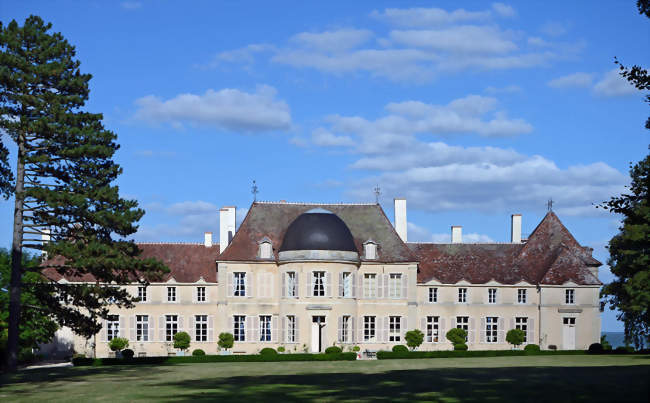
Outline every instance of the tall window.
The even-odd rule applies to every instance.
[[[197,302],[205,302],[206,300],[206,287],[200,286],[196,288],[196,293]]]
[[[207,341],[208,325],[208,320],[207,315],[195,315],[195,341],[202,342]]]
[[[391,273],[389,276],[389,293],[388,298],[401,298],[402,280],[402,275],[397,273]]]
[[[148,333],[149,333],[149,319],[148,315],[136,315],[136,341],[149,341]]]
[[[527,290],[525,289],[518,289],[517,298],[517,302],[520,304],[526,304],[527,302]]]
[[[246,317],[243,315],[236,315],[234,316],[233,327],[233,332],[234,340],[237,341],[245,341],[245,321]]]
[[[376,298],[377,294],[377,277],[375,273],[371,273],[364,274],[363,284],[364,298]]]
[[[375,340],[376,332],[376,320],[375,316],[364,316],[364,341],[373,341]]]
[[[456,321],[456,327],[465,330],[468,335],[469,335],[469,317],[465,316],[457,316]],[[466,336],[466,343],[468,339],[468,336]]]
[[[427,342],[439,342],[439,316],[427,316],[426,339]]]
[[[120,336],[119,331],[119,315],[109,315],[107,319],[107,340],[109,341]]]
[[[341,329],[340,338],[339,342],[345,343],[351,341],[350,335],[351,335],[350,316],[345,315],[347,316],[342,316],[341,321]]]
[[[177,298],[176,297],[176,287],[167,287],[167,302],[176,302]]]
[[[438,301],[438,288],[434,287],[430,287],[428,290],[428,301],[431,303],[437,303]]]
[[[176,315],[166,315],[166,341],[170,342],[174,340],[173,339],[174,335],[178,332],[178,316]]]
[[[516,317],[515,320],[515,328],[523,331],[524,333],[524,343],[527,343],[527,323],[528,325],[527,317]]]
[[[260,341],[270,342],[271,340],[271,316],[269,315],[261,315],[260,317],[259,315],[260,331]]]
[[[497,303],[496,302],[497,290],[496,288],[489,288],[488,291],[488,303],[493,304]]]
[[[234,275],[234,281],[233,288],[234,286],[233,295],[236,296],[246,296],[246,273],[244,272],[235,272]]]
[[[575,290],[573,289],[567,289],[565,292],[565,303],[568,304],[574,304],[575,302]]]
[[[287,339],[286,341],[290,343],[296,342],[296,318],[294,315],[291,315],[287,316]]]
[[[342,272],[342,279],[343,283],[342,285],[343,297],[352,297],[352,273],[348,272],[344,272],[343,274]]]
[[[485,328],[486,336],[486,342],[491,343],[496,343],[497,341],[497,324],[498,318],[496,317],[487,317],[486,320],[486,330]]]
[[[576,319],[572,317],[564,317],[563,320],[563,324],[566,325],[570,325],[574,326],[576,322]]]
[[[145,286],[138,286],[138,300],[141,302],[147,302],[147,287]]]
[[[312,285],[312,296],[325,296],[325,271],[317,271],[313,272]]]
[[[389,341],[394,342],[399,342],[400,340],[401,324],[401,317],[399,316],[390,316],[389,319]]]
[[[467,301],[467,288],[459,288],[458,291],[458,302],[461,303],[466,303]]]
[[[287,272],[286,275],[286,293],[287,297],[295,297],[297,296],[297,292],[296,272]]]

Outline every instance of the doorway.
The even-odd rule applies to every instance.
[[[569,317],[565,317],[563,320],[563,350],[575,350],[575,336],[576,322],[576,318]]]
[[[322,352],[324,347],[324,335],[326,323],[325,316],[312,316],[311,342],[311,352],[314,353]]]

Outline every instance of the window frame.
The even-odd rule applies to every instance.
[[[438,301],[438,287],[428,287],[428,303],[437,303]]]
[[[351,272],[343,272],[341,278],[342,282],[343,298],[351,298],[353,295],[353,286],[354,288],[353,280],[353,276]]]
[[[364,298],[370,299],[377,298],[378,295],[377,290],[377,273],[363,273],[363,294]]]
[[[178,287],[174,286],[166,286],[166,302],[169,303],[175,303],[179,302],[178,294],[176,288]],[[173,296],[173,300],[169,298]]]
[[[149,301],[148,297],[148,293],[147,286],[138,286],[137,293],[138,291],[138,298],[140,303],[146,303]]]
[[[178,323],[178,314],[165,314],[165,342],[173,342],[173,336],[179,332]]]
[[[376,332],[376,316],[367,315],[369,316],[364,316],[364,325],[363,342],[375,342],[377,337]]]
[[[150,341],[149,338],[150,323],[149,319],[149,315],[145,314],[135,314],[136,334],[136,342],[146,342]]]
[[[311,297],[326,297],[326,287],[327,275],[326,271],[322,270],[318,270],[316,271],[312,271],[312,288]]]
[[[208,321],[209,319],[207,314],[194,314],[194,341],[199,342],[208,342]]]
[[[524,289],[520,288],[517,291],[517,303],[520,304],[526,304],[527,302],[527,289],[523,288]]]
[[[528,317],[515,317],[515,329],[523,330],[524,334],[524,339],[523,343],[528,343],[527,339],[528,327]]]
[[[575,289],[571,288],[572,289],[565,289],[565,304],[568,305],[575,305],[575,296],[576,294]]]
[[[459,328],[465,330],[467,335],[465,340],[467,343],[469,336],[469,321],[470,317],[468,316],[456,316],[456,328]]]
[[[402,273],[389,273],[388,280],[388,298],[393,299],[397,299],[402,298],[401,291],[402,293],[402,285],[403,277]]]
[[[296,315],[288,315],[286,316],[287,320],[287,329],[286,338],[287,338],[286,342],[289,343],[296,343],[297,318]]]
[[[233,315],[233,330],[232,328],[233,333],[234,341],[246,342],[246,315]]]
[[[401,316],[389,316],[389,325],[388,336],[389,342],[401,342]]]
[[[458,290],[457,303],[466,304],[468,299],[467,297],[468,295],[468,288],[466,287],[459,287]]]
[[[297,293],[298,285],[296,279],[297,279],[297,275],[296,271],[287,271],[286,274],[286,282],[285,286],[286,288],[285,292],[287,297],[291,298],[295,298],[299,295]]]
[[[440,316],[426,316],[426,328],[425,341],[429,343],[440,343]]]
[[[232,282],[233,291],[232,295],[235,297],[247,297],[247,272],[233,272],[233,284]]]
[[[110,342],[112,339],[116,338],[121,337],[120,332],[120,314],[112,314],[107,316],[106,323],[107,328],[106,329],[106,340]]]
[[[259,315],[259,342],[272,342],[272,315]]]
[[[498,322],[499,318],[491,316],[486,318],[486,326],[484,330],[485,332],[485,342],[493,344],[494,343],[498,343]]]
[[[497,288],[490,287],[492,288],[488,288],[488,304],[496,304],[497,298],[497,292],[498,294]]]

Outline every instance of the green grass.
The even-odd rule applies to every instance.
[[[573,356],[537,356],[427,359],[348,362],[292,362],[179,364],[171,366],[131,366],[85,367],[32,370],[0,377],[0,401],[131,401],[135,400],[170,401],[222,400],[243,402],[252,400],[279,401],[357,401],[361,400],[408,401],[420,400],[453,402],[458,401],[582,401],[586,402],[609,401],[647,401],[650,375],[650,355],[610,356],[577,355]]]

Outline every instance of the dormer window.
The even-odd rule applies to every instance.
[[[265,237],[257,244],[259,244],[259,248],[258,255],[260,259],[272,259],[273,257],[273,251],[272,244],[269,238]]]
[[[366,260],[373,260],[377,258],[377,245],[374,241],[370,240],[368,240],[363,244],[364,248],[364,256]]]

